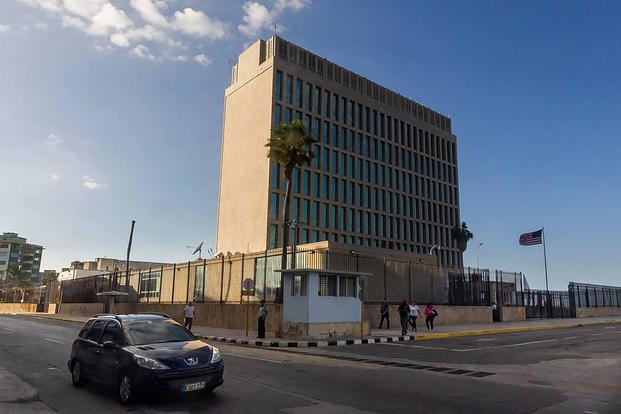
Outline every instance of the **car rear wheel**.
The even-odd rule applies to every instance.
[[[128,374],[122,373],[120,377],[118,390],[121,403],[125,405],[130,405],[134,402],[135,398],[135,392],[131,378]]]
[[[71,373],[72,378],[72,382],[74,386],[79,387],[83,386],[86,382],[83,377],[82,369],[80,361],[76,361],[73,363]]]

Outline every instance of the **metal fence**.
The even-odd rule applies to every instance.
[[[582,283],[570,282],[568,287],[568,291],[573,303],[577,307],[594,308],[621,307],[621,287],[617,287]]]
[[[279,296],[281,257],[278,252],[266,251],[261,253],[228,255],[197,261],[130,271],[129,278],[122,272],[115,272],[73,280],[63,281],[61,290],[62,302],[68,303],[85,302],[104,302],[99,293],[112,290],[128,293],[126,296],[117,297],[117,302],[182,303],[192,300],[198,302],[242,303],[242,280],[249,278],[254,279],[255,291],[251,301],[264,300],[271,303]],[[419,261],[363,255],[354,251],[348,252],[324,250],[304,250],[288,255],[288,267],[323,270],[364,273],[368,275],[364,282],[365,302],[380,303],[385,297],[388,302],[399,302],[404,299],[427,303],[454,305],[490,305],[492,300],[501,303],[498,295],[494,293],[497,288],[502,292],[503,303],[511,304],[520,303],[522,286],[520,274],[498,273],[501,283],[491,279],[489,270],[472,268],[458,269],[423,263]]]

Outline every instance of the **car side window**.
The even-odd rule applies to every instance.
[[[85,339],[88,340],[95,341],[93,342],[98,342],[100,336],[105,325],[107,321],[101,320],[97,321],[95,321],[92,326]]]
[[[107,341],[111,341],[116,344],[119,344],[121,339],[121,330],[119,325],[115,322],[109,322],[106,326],[99,342],[102,344]]]
[[[94,320],[90,320],[86,322],[86,323],[82,328],[78,334],[78,337],[85,339],[85,337],[94,322]]]

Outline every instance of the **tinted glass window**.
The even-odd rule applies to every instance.
[[[121,335],[121,330],[118,324],[114,322],[110,322],[105,328],[99,342],[103,344],[103,343],[107,341],[111,341],[116,344],[120,343]]]
[[[88,334],[86,338],[87,340],[91,340],[95,342],[97,342],[105,325],[108,322],[100,320],[95,322],[94,323]]]
[[[171,320],[142,320],[138,321],[129,321],[124,323],[124,331],[128,345],[138,345],[158,343],[169,342],[190,341],[196,339],[184,327]]]
[[[90,328],[93,324],[94,320],[88,320],[84,326],[83,326],[78,335],[81,338],[85,338],[85,336]]]

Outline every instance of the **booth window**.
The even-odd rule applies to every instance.
[[[307,296],[307,280],[306,276],[302,275],[294,275],[293,277],[292,292],[292,296]]]
[[[339,279],[339,296],[344,297],[356,297],[356,277],[350,277],[340,276]]]
[[[319,289],[318,296],[337,296],[337,277],[329,275],[319,275]]]

